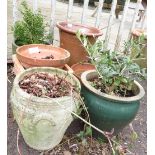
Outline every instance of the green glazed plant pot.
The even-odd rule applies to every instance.
[[[84,98],[85,103],[88,108],[89,116],[90,114],[90,119],[91,123],[100,129],[104,131],[108,131],[109,133],[113,128],[114,130],[114,135],[118,134],[121,130],[131,122],[135,117],[138,111],[140,104],[140,100],[144,95],[145,93],[143,88],[139,83],[135,81],[135,84],[134,91],[136,95],[132,97],[119,97],[106,94],[101,92],[90,85],[88,81],[98,76],[97,72],[94,70],[90,70],[92,71],[87,71],[85,72],[81,75],[81,79],[83,86],[81,91]],[[93,136],[97,138],[100,137],[104,138],[103,137],[99,132],[95,131],[93,131]]]
[[[59,77],[63,77],[67,74],[65,80],[70,82],[74,87],[79,94],[81,89],[79,80],[71,74],[70,74],[63,70],[51,67],[33,67],[22,72],[17,75],[14,81],[13,86],[11,93],[11,103],[13,111],[14,116],[16,120],[23,137],[26,143],[31,147],[37,150],[46,150],[51,149],[61,142],[66,130],[73,120],[71,113],[71,111],[77,112],[79,105],[79,100],[70,95],[56,98],[49,98],[37,97],[29,94],[23,91],[19,86],[19,81],[25,76],[32,73],[37,72],[41,72],[48,73],[52,75],[58,75]],[[73,94],[74,96],[74,91]]]

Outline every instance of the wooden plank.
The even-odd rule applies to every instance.
[[[38,8],[38,0],[33,0],[33,12],[37,12]]]
[[[117,52],[119,49],[122,37],[124,25],[126,16],[128,9],[128,7],[130,0],[126,0],[125,4],[122,18],[119,28],[116,41],[115,44],[115,48],[114,48]]]
[[[14,65],[13,71],[16,75],[21,72],[24,71],[24,68],[19,61],[16,56],[16,54],[12,55],[12,58]]]
[[[86,24],[86,17],[85,19],[86,13],[88,8],[89,0],[84,0],[83,12],[82,13],[81,21],[82,25],[85,21]]]
[[[50,26],[50,30],[49,31],[50,35],[54,36],[54,32],[55,22],[55,18],[56,4],[56,0],[51,0],[51,13]],[[49,42],[52,43],[52,41]]]
[[[73,74],[74,72],[72,68],[71,68],[66,64],[65,63],[64,69],[68,71],[69,73]]]
[[[109,18],[108,25],[105,38],[105,48],[109,47],[108,46],[108,44],[110,36],[111,28],[115,14],[115,12],[117,4],[117,0],[113,0],[112,5],[112,6]]]
[[[95,23],[95,27],[99,27],[100,21],[100,17],[102,12],[103,4],[105,0],[99,0],[98,7],[97,15]]]
[[[18,14],[17,5],[17,0],[13,0],[13,23],[14,25],[17,20],[17,12]]]
[[[67,15],[67,20],[71,18],[73,7],[74,0],[69,0],[68,8]]]
[[[142,18],[141,27],[142,30],[144,30],[146,25],[147,12],[147,7]]]
[[[135,27],[136,21],[138,16],[139,10],[140,9],[142,0],[137,0],[137,4],[135,9],[134,14],[132,21],[132,24],[130,29],[130,33],[128,38],[130,38],[131,33]]]

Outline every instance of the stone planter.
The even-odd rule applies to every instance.
[[[70,57],[70,53],[66,50],[61,48],[52,46],[53,45],[35,44],[31,44],[29,45],[25,45],[18,48],[17,49],[17,57],[18,59],[25,68],[36,67],[54,67],[63,68],[65,64],[69,61]]]
[[[55,98],[49,98],[37,97],[29,94],[23,91],[19,86],[19,81],[23,79],[23,77],[27,75],[35,72],[40,73],[38,72],[43,72],[48,73],[52,75],[57,75],[61,77],[64,77],[66,73],[67,75],[65,79],[65,80],[70,82],[73,86],[74,85],[76,90],[80,93],[80,89],[81,89],[80,83],[77,78],[63,70],[50,67],[37,67],[29,69],[28,69],[22,72],[17,75],[14,81],[13,86],[11,93],[11,103],[13,111],[14,116],[16,120],[20,130],[26,143],[31,147],[38,150],[46,150],[51,149],[60,143],[66,130],[73,120],[73,118],[70,111],[74,111],[75,113],[78,109],[80,101],[76,98],[77,99],[73,99],[73,96],[66,96]],[[68,110],[63,110],[66,109]]]
[[[81,80],[83,85],[82,90],[82,94],[84,98],[84,100],[90,116],[91,123],[100,129],[104,131],[108,131],[110,132],[113,128],[114,130],[114,135],[118,134],[121,130],[131,122],[135,117],[138,111],[140,104],[140,100],[144,95],[145,93],[143,88],[139,83],[135,81],[134,84],[135,84],[134,88],[135,96],[131,97],[119,97],[106,94],[101,92],[90,85],[88,81],[98,76],[97,72],[94,70],[90,70],[92,71],[87,71],[82,74],[81,76]],[[103,135],[102,135],[96,131],[93,131],[93,135],[96,137],[100,137],[103,138]]]
[[[69,51],[71,55],[71,56],[70,60],[68,64],[71,66],[74,64],[87,60],[87,57],[88,55],[85,49],[82,45],[81,43],[76,36],[76,32],[79,30],[81,30],[82,33],[86,35],[91,43],[94,43],[98,37],[102,35],[102,31],[96,28],[80,24],[70,24],[66,22],[60,22],[56,24],[59,29],[60,39],[60,47],[61,47]]]

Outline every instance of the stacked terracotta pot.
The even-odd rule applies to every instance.
[[[70,52],[70,59],[68,63],[71,68],[72,68],[75,75],[79,78],[82,72],[87,71],[85,70],[95,69],[95,67],[87,62],[88,60],[88,56],[87,52],[80,42],[76,36],[76,32],[79,30],[85,35],[86,35],[89,41],[89,42],[93,44],[99,36],[103,35],[102,34],[101,30],[97,29],[97,28],[84,25],[80,24],[73,24],[65,22],[60,22],[56,24],[59,29],[60,39],[60,47],[65,49]]]
[[[86,35],[89,41],[93,44],[99,36],[103,35],[102,34],[101,30],[97,29],[97,28],[84,25],[80,24],[73,24],[65,22],[60,22],[56,24],[59,29],[60,37],[60,47],[55,47],[51,45],[37,44],[33,44],[21,46],[16,49],[16,52],[17,58],[21,64],[24,68],[39,67],[49,67],[64,68],[65,64],[69,65],[67,69],[72,70],[77,77],[80,77],[81,73],[82,73],[87,70],[94,69],[96,68],[93,65],[88,63],[88,56],[87,52],[80,42],[76,36],[76,32],[79,30],[85,35]]]

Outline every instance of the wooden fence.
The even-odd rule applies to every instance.
[[[129,6],[130,0],[126,0],[125,3],[124,7],[123,14],[119,27],[117,36],[115,44],[115,50],[117,50],[119,49],[122,38],[122,34],[127,13]],[[106,32],[105,41],[107,46],[108,46],[110,34],[111,32],[111,28],[115,14],[115,12],[117,4],[117,0],[113,0],[112,4],[107,28]],[[53,33],[55,24],[56,23],[55,19],[56,5],[56,0],[51,0],[51,11],[50,28],[50,32]],[[98,3],[97,11],[97,15],[94,24],[95,27],[99,27],[101,21],[100,17],[103,10],[103,4],[105,0],[99,0]],[[142,0],[137,0],[137,2],[133,17],[132,21],[132,25],[130,29],[129,36],[130,38],[130,33],[135,27],[136,20],[139,12],[140,7]],[[87,21],[86,14],[88,8],[89,0],[84,0],[83,9],[81,17],[81,21],[78,22],[80,22],[84,25]],[[71,18],[73,7],[74,0],[69,0],[67,13],[66,18],[67,21]],[[17,1],[19,0],[13,0],[13,21],[16,22],[17,20]],[[141,27],[143,30],[146,24],[146,12],[148,11],[145,11],[141,24]],[[32,0],[33,2],[33,10],[36,11],[37,11],[38,5],[38,0]]]

